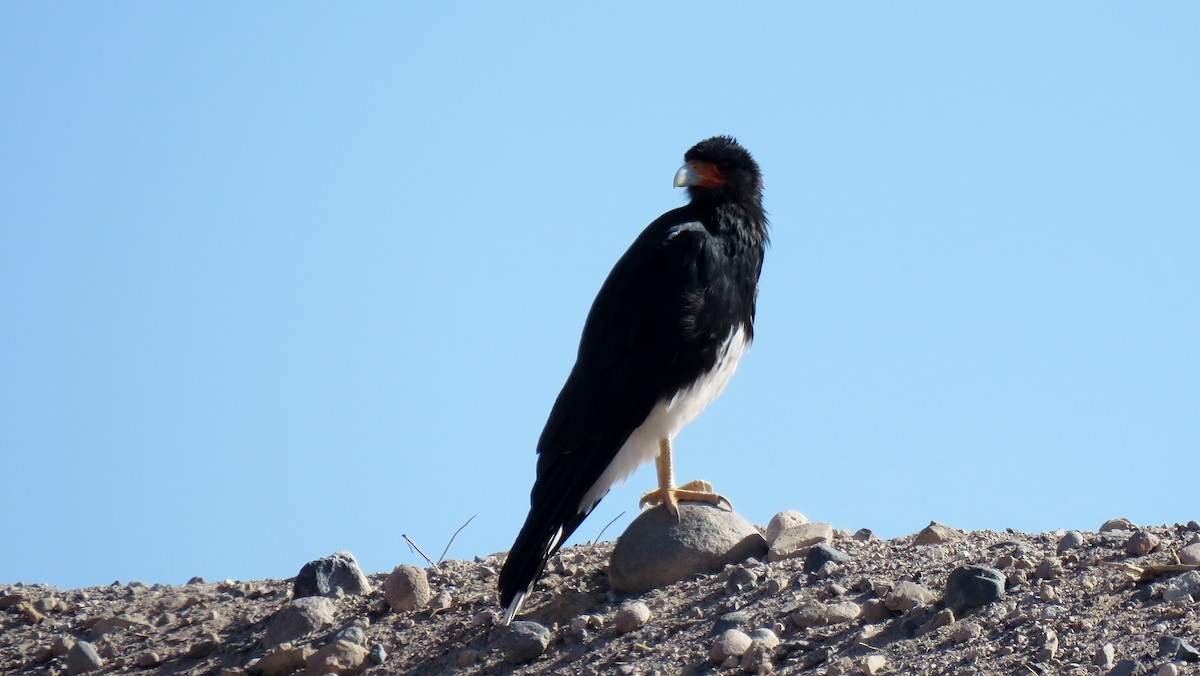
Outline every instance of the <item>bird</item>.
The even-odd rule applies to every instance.
[[[674,175],[673,186],[686,188],[690,201],[652,221],[621,256],[600,288],[585,321],[574,365],[557,398],[537,443],[536,477],[530,496],[530,509],[499,574],[498,585],[505,626],[513,621],[553,555],[619,479],[624,481],[640,464],[655,460],[659,487],[643,495],[639,506],[661,505],[678,520],[679,500],[729,504],[708,482],[699,480],[675,486],[672,441],[678,432],[722,393],[753,336],[758,283],[768,242],[768,219],[763,207],[761,169],[750,153],[731,136],[717,136],[699,142],[684,153],[684,163]]]

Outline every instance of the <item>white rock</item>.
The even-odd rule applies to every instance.
[[[625,602],[617,611],[614,622],[617,632],[622,634],[627,633],[643,626],[649,621],[651,614],[649,607],[644,602],[638,601]]]
[[[810,522],[784,529],[776,537],[768,553],[768,560],[772,562],[800,556],[807,553],[812,547],[822,542],[830,541],[833,536],[833,529],[831,524],[822,522]]]
[[[800,512],[795,510],[785,510],[776,514],[770,521],[767,527],[767,532],[766,537],[768,544],[773,544],[780,533],[785,530],[792,527],[801,525],[809,522],[808,518]]]
[[[749,635],[737,629],[729,629],[722,633],[714,642],[710,651],[710,661],[717,663],[724,663],[727,659],[741,657],[750,647],[752,640]]]

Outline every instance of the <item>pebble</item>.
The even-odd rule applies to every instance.
[[[1130,554],[1136,556],[1142,556],[1151,552],[1159,546],[1161,540],[1158,536],[1146,531],[1137,531],[1125,541],[1125,551]]]
[[[962,622],[952,630],[950,637],[953,642],[959,644],[964,643],[979,637],[983,634],[983,629],[979,624],[972,622]]]
[[[1163,588],[1162,595],[1163,600],[1168,602],[1181,601],[1200,598],[1200,571],[1192,570],[1167,581]]]
[[[1004,598],[1006,578],[998,569],[979,565],[964,565],[952,571],[948,577],[944,594],[944,605],[959,614],[965,608],[985,606]]]
[[[1092,660],[1093,664],[1097,665],[1105,669],[1109,669],[1113,666],[1115,657],[1115,649],[1112,643],[1110,642],[1105,644],[1097,650]]]
[[[1181,563],[1185,564],[1194,565],[1200,564],[1200,543],[1194,543],[1179,549],[1178,554]]]
[[[824,619],[825,623],[830,625],[855,620],[861,615],[861,607],[856,603],[848,601],[833,604],[827,607]]]
[[[138,655],[135,661],[135,665],[141,668],[150,668],[158,666],[162,661],[162,657],[159,653],[151,651]]]
[[[804,558],[803,568],[806,572],[813,573],[819,570],[827,563],[842,563],[850,560],[850,556],[844,552],[829,545],[821,542],[808,551]]]
[[[1104,532],[1120,530],[1125,531],[1134,531],[1138,527],[1131,521],[1124,517],[1118,517],[1107,521],[1099,528],[1099,532]]]
[[[1064,534],[1058,542],[1056,552],[1059,554],[1081,547],[1084,542],[1084,538],[1081,532],[1076,530],[1072,530]]]
[[[800,512],[795,510],[784,510],[774,515],[767,526],[766,533],[766,539],[769,544],[773,544],[780,533],[789,528],[810,522],[807,516]]]
[[[882,599],[871,599],[866,601],[862,604],[860,618],[863,622],[868,624],[880,622],[889,616],[889,611]]]
[[[769,648],[773,649],[779,646],[781,642],[777,634],[774,630],[766,628],[760,628],[751,632],[749,635],[753,642],[761,643]]]
[[[189,645],[186,655],[190,659],[201,659],[213,654],[219,649],[220,645],[219,636],[210,632],[203,635],[195,642]]]
[[[308,673],[325,675],[329,674],[350,675],[357,674],[362,668],[367,656],[367,650],[362,646],[346,641],[338,640],[322,647],[308,657],[305,661],[305,666]]]
[[[825,623],[827,615],[827,605],[816,601],[811,601],[798,608],[790,617],[793,622],[798,626],[803,628],[821,625]]]
[[[1125,659],[1118,662],[1107,672],[1106,676],[1135,676],[1144,672],[1143,665],[1132,659]]]
[[[366,595],[372,592],[371,586],[353,554],[347,551],[339,551],[329,556],[306,563],[301,569],[293,584],[293,597],[298,598],[308,596],[318,596],[333,595],[339,590],[346,595]]]
[[[824,522],[809,522],[784,529],[773,542],[767,555],[768,561],[778,561],[796,557],[806,554],[810,548],[818,544],[832,540],[834,532],[832,525]]]
[[[952,625],[956,620],[954,612],[949,608],[945,608],[934,614],[929,623],[931,628],[937,628]]]
[[[860,528],[854,532],[853,538],[860,542],[873,542],[879,539],[879,536],[874,533],[876,532],[868,528]]]
[[[904,612],[932,603],[936,597],[932,591],[922,585],[909,581],[903,581],[896,584],[894,588],[883,599],[886,607],[891,610]]]
[[[640,601],[630,601],[621,605],[616,612],[614,623],[618,633],[624,634],[644,626],[649,620],[651,616],[651,611],[645,603]]]
[[[69,674],[84,673],[101,669],[105,664],[92,643],[85,641],[77,641],[67,654],[67,670]]]
[[[500,643],[500,648],[507,662],[511,664],[518,664],[528,662],[542,655],[548,646],[551,638],[551,633],[548,628],[538,623],[530,621],[514,621],[503,634]]]
[[[280,676],[291,674],[302,667],[309,656],[315,651],[308,647],[294,647],[292,643],[282,643],[272,649],[255,664],[254,670],[260,672],[265,676]]]
[[[944,543],[959,539],[963,537],[963,533],[953,528],[935,521],[931,521],[930,524],[920,531],[915,538],[914,543],[919,545],[938,544]]]
[[[331,599],[324,597],[305,597],[292,601],[276,611],[267,624],[262,640],[264,645],[268,648],[303,637],[333,624],[335,607]]]
[[[1047,628],[1042,631],[1039,642],[1041,646],[1037,653],[1037,659],[1043,662],[1053,660],[1057,653],[1059,645],[1058,635],[1053,629]]]
[[[1062,562],[1058,559],[1054,557],[1046,557],[1038,565],[1034,573],[1037,578],[1046,579],[1056,579],[1061,578],[1065,571]]]
[[[345,640],[360,645],[365,645],[365,633],[362,627],[351,625],[339,631],[334,635],[333,640]]]
[[[397,611],[406,611],[419,610],[425,607],[432,598],[432,594],[425,569],[412,565],[398,565],[384,581],[384,595],[390,607]]]
[[[725,631],[714,640],[709,656],[711,662],[724,663],[729,657],[741,657],[750,647],[752,640],[749,635],[737,629],[730,629]]]
[[[1178,676],[1180,670],[1172,663],[1168,662],[1160,666],[1156,673],[1156,676]]]
[[[876,654],[866,656],[863,660],[862,671],[869,676],[873,676],[881,671],[886,666],[887,662],[886,658],[882,655]]]

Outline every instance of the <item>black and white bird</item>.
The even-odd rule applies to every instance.
[[[649,225],[616,263],[597,295],[585,323],[575,364],[552,409],[537,445],[538,461],[529,514],[510,551],[498,580],[505,625],[514,618],[553,554],[589,514],[616,481],[626,479],[640,464],[656,459],[659,487],[643,496],[641,504],[661,504],[678,518],[678,501],[698,500],[716,504],[724,500],[704,480],[674,485],[671,441],[677,433],[722,393],[753,336],[757,286],[768,238],[759,166],[748,152],[731,137],[720,136],[701,141],[688,151],[674,179],[675,187],[687,187],[691,203],[665,213]]]

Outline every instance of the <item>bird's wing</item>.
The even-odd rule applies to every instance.
[[[554,512],[553,520],[564,526],[559,545],[595,505],[579,504],[632,433],[658,403],[688,385],[715,360],[715,356],[705,364],[706,353],[714,354],[724,336],[711,335],[698,321],[722,253],[717,241],[701,223],[672,221],[672,211],[647,228],[614,267],[597,296],[586,321],[575,366],[558,397],[538,443],[538,476],[532,494],[533,511]]]

